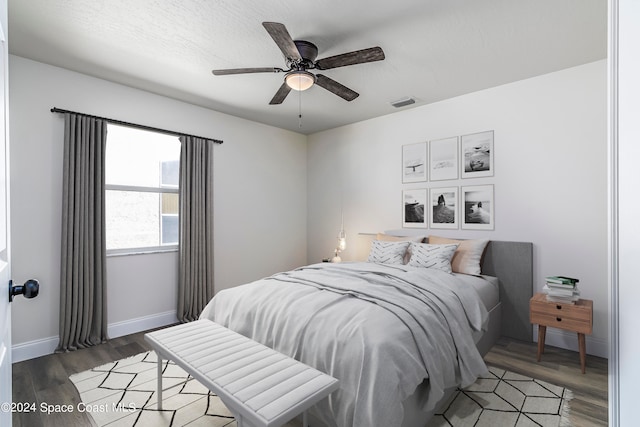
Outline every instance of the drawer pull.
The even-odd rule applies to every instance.
[[[560,322],[563,320],[560,318],[556,318],[557,321]]]
[[[561,305],[557,305],[556,307],[559,311],[560,309],[561,311],[562,307]]]

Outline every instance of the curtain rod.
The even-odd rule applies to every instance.
[[[221,140],[182,133],[154,127],[143,125],[112,119],[88,114],[76,112],[59,108],[53,107],[50,111],[53,113],[67,113],[76,114],[88,117],[97,118],[95,119],[105,120],[106,122],[118,125],[126,126],[138,129],[157,132],[178,136],[187,136],[199,138],[208,140],[212,141],[217,144],[221,144],[224,142]]]

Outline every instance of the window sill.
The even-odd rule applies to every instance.
[[[140,255],[157,254],[174,252],[178,252],[179,247],[175,246],[167,247],[135,248],[113,250],[108,250],[106,254],[107,258],[113,257],[130,256]]]

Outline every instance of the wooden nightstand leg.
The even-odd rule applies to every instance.
[[[545,339],[546,333],[546,326],[539,325],[538,330],[538,346],[537,357],[537,361],[540,362],[541,358],[541,356],[544,352]]]
[[[582,373],[585,374],[586,372],[586,349],[585,334],[581,333],[578,333],[579,352],[580,354],[580,361]]]

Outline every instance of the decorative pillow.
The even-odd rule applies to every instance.
[[[489,240],[458,240],[435,236],[429,236],[429,244],[459,244],[458,248],[454,254],[451,263],[453,272],[474,275],[481,275],[481,259]]]
[[[427,236],[395,236],[382,233],[377,233],[376,239],[380,241],[399,242],[414,242],[419,243],[426,242]],[[411,255],[410,246],[404,256],[403,264],[407,264],[408,263]]]
[[[393,264],[403,264],[403,259],[408,247],[409,247],[410,242],[390,242],[375,240],[372,243],[370,253],[367,261],[372,263]]]
[[[411,250],[412,254],[408,265],[416,267],[438,269],[450,273],[452,273],[451,262],[452,257],[458,246],[457,244],[443,245],[438,245],[415,243],[411,243]]]

